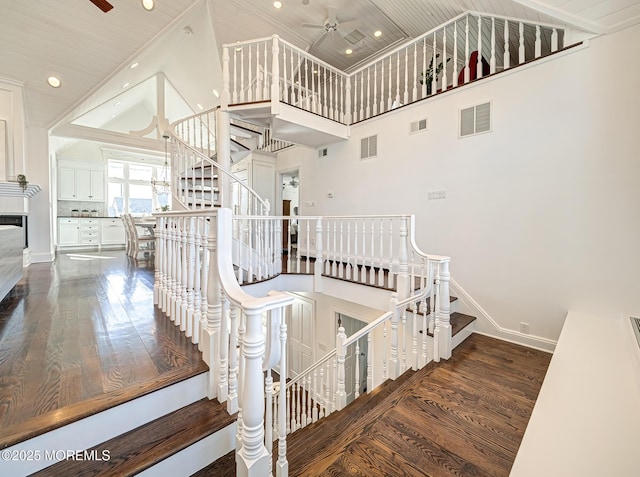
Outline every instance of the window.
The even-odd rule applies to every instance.
[[[140,216],[150,214],[164,206],[170,206],[170,193],[155,194],[150,181],[154,177],[160,180],[164,180],[164,166],[114,161],[108,161],[108,210],[109,216],[119,216],[125,213],[130,213],[135,216]]]

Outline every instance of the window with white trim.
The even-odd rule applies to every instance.
[[[150,180],[155,177],[159,181],[170,180],[170,177],[164,177],[165,170],[164,166],[141,163],[116,161],[108,160],[107,184],[108,212],[109,216],[119,216],[126,212],[136,216],[148,215],[170,204],[170,193],[155,193]]]

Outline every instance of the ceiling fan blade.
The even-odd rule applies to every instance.
[[[356,28],[361,24],[361,20],[352,20],[354,21],[343,22],[339,23],[339,29],[347,30]]]
[[[336,8],[333,6],[329,6],[328,9],[328,24],[333,25],[337,23],[336,16]]]
[[[303,27],[311,28],[324,29],[325,27],[324,25],[305,23],[303,23],[302,26]]]
[[[90,0],[92,3],[106,13],[110,11],[113,7],[107,0]]]
[[[309,51],[320,46],[329,35],[329,33],[327,32],[325,32],[313,43],[309,49]]]

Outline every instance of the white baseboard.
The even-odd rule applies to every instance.
[[[40,253],[30,253],[30,263],[41,263],[50,262],[54,261],[56,255],[52,252],[42,252]]]
[[[450,280],[451,294],[456,296],[461,302],[468,312],[477,318],[474,332],[506,341],[536,349],[548,352],[553,352],[558,341],[543,337],[522,333],[518,331],[502,327],[452,278]]]

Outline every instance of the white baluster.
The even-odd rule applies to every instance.
[[[328,400],[325,396],[323,389],[326,389],[325,382],[325,369],[322,367],[320,367],[320,386],[319,391],[318,402],[320,407],[319,412],[318,419],[322,419],[322,418],[329,414],[324,412],[327,407]]]
[[[230,351],[228,322],[226,314],[228,303],[226,296],[222,288],[220,293],[221,299],[221,316],[219,347],[219,372],[217,398],[220,403],[225,402],[228,396],[228,364]]]
[[[377,69],[377,63],[373,65],[374,71],[373,93],[373,105],[372,112],[373,116],[377,115],[378,113],[378,107],[377,92],[378,88]]]
[[[539,25],[536,25],[535,44],[535,58],[539,58],[541,55],[541,29]]]
[[[359,115],[359,119],[361,122],[364,118],[365,120],[364,111],[365,111],[364,106],[364,71],[360,71],[360,104]]]
[[[442,91],[446,91],[448,89],[447,82],[448,84],[447,65],[448,61],[447,54],[447,43],[446,26],[443,30],[443,62],[442,78],[441,87]]]
[[[310,220],[305,220],[306,228],[305,232],[306,242],[306,258],[305,273],[309,273],[311,269],[311,241],[310,224]],[[298,227],[298,231],[302,230],[301,229],[301,224],[299,220]],[[299,256],[299,250],[298,253]]]
[[[413,60],[413,68],[414,76],[412,94],[412,102],[418,101],[418,93],[417,89],[419,74],[418,76],[417,63],[417,43],[414,43]]]
[[[559,44],[558,41],[558,33],[556,28],[552,28],[551,43],[551,52],[555,52],[558,51]]]
[[[273,381],[271,368],[268,368],[265,380],[265,421],[264,444],[269,457],[268,469],[271,476],[272,462],[273,438],[273,408],[272,404],[273,388]]]
[[[406,306],[403,306],[402,311],[401,326],[402,324],[402,343],[401,366],[401,375],[407,368],[407,354],[406,350],[407,332],[407,321]]]
[[[374,350],[373,346],[372,332],[367,333],[367,393],[371,393],[373,389],[373,365],[372,365],[374,358]]]
[[[359,265],[358,246],[358,220],[354,220],[354,251],[353,258],[354,256],[353,275],[353,281],[358,281],[360,280],[358,263]]]
[[[345,97],[344,110],[345,114],[344,121],[346,124],[350,124],[353,122],[352,107],[352,94],[351,77],[346,77],[345,93]]]
[[[282,319],[280,329],[280,379],[278,425],[278,460],[276,463],[276,477],[286,477],[288,474],[288,462],[286,458],[286,436],[287,432],[286,425],[287,420],[286,415],[287,409],[285,392],[287,375],[286,370],[287,363],[286,354],[287,327],[286,320]]]
[[[428,90],[427,81],[427,75],[426,73],[428,68],[427,61],[427,49],[426,36],[423,39],[422,52],[423,50],[422,73],[422,88],[421,97],[423,98],[427,96],[427,88]]]
[[[510,68],[510,55],[509,32],[509,27],[508,20],[504,20],[504,45],[503,70]]]
[[[404,85],[403,100],[403,104],[407,104],[409,102],[408,89],[408,75],[409,77],[408,69],[408,65],[409,61],[408,56],[408,48],[405,48],[404,69]]]
[[[329,362],[326,364],[326,368],[324,388],[325,393],[324,406],[324,415],[329,415],[332,411],[336,409],[335,403],[335,399],[337,383],[336,384],[337,376],[337,360],[334,360],[333,371],[333,378],[332,376]]]
[[[318,370],[314,368],[313,373],[313,385],[312,389],[313,389],[312,411],[311,416],[312,422],[316,422],[318,419],[318,404],[321,398],[319,400],[318,385],[318,380],[317,382],[318,374]],[[322,376],[322,368],[320,368],[321,378]],[[322,384],[322,378],[320,382]]]
[[[389,219],[389,229],[388,233],[389,237],[389,245],[388,249],[389,251],[389,255],[388,259],[389,261],[388,274],[387,287],[391,289],[395,288],[395,284],[393,268],[393,236],[394,234],[393,219]]]
[[[387,357],[388,352],[387,341],[387,322],[385,321],[383,325],[383,361],[382,365],[383,381],[384,381],[388,378]]]
[[[229,312],[230,327],[229,344],[229,370],[228,385],[227,410],[229,414],[235,414],[238,410],[238,325],[238,314],[239,310],[236,304],[231,304]]]
[[[524,28],[524,24],[521,22],[519,22],[519,64],[521,64],[525,62],[525,47]]]
[[[345,273],[345,277],[347,280],[351,280],[352,274],[352,267],[351,262],[352,264],[351,245],[351,221],[347,221],[347,235],[346,239],[347,243],[346,258]],[[341,245],[342,248],[342,242]]]
[[[264,50],[263,54],[264,58],[263,73],[263,81],[262,100],[270,98],[269,92],[271,84],[269,80],[268,59],[267,46],[267,42],[264,42]],[[275,48],[277,52],[277,37],[273,37],[273,48]],[[273,90],[274,96],[273,100],[280,100],[279,96],[277,96],[277,89]],[[278,77],[273,75],[274,71],[272,69],[272,81],[277,81]],[[273,54],[273,61],[277,61],[277,54]]]
[[[337,219],[334,223],[333,232],[333,255],[332,268],[331,275],[335,277],[338,276],[337,273],[338,264],[337,263],[338,259],[337,238],[337,230],[338,224]]]
[[[478,16],[478,44],[477,49],[478,53],[476,69],[476,79],[479,79],[483,77],[482,51],[482,17]]]
[[[393,91],[392,78],[392,73],[393,69],[392,64],[392,55],[389,56],[388,73],[388,102],[386,110],[388,111],[392,109],[393,102],[392,93],[393,95],[392,89]]]
[[[469,19],[470,15],[466,15],[465,34],[465,55],[464,78],[464,85],[470,81],[470,61],[469,42],[470,38],[469,29]]]
[[[333,102],[334,85],[333,80],[334,76],[330,70],[329,75],[329,119],[334,119],[334,100]]]
[[[380,219],[379,236],[380,240],[379,241],[379,263],[378,282],[378,286],[383,287],[385,282],[384,259],[384,236],[383,223],[384,223],[383,219]]]
[[[344,278],[344,274],[343,253],[344,248],[343,245],[343,239],[344,235],[343,226],[344,225],[343,221],[340,221],[340,231],[339,236],[340,234],[339,247],[340,252],[339,254],[337,276],[340,278]]]
[[[196,275],[195,260],[196,249],[195,246],[195,238],[194,234],[195,218],[186,218],[186,224],[188,224],[186,237],[187,247],[187,253],[188,263],[186,264],[187,270],[186,299],[186,312],[185,335],[190,338],[193,334],[194,299],[194,276]]]
[[[411,361],[413,370],[416,371],[419,369],[418,356],[418,303],[412,302],[411,306],[412,308],[412,345],[411,350],[412,356]]]
[[[327,70],[325,66],[322,70],[323,70],[323,83],[322,87],[323,95],[323,102],[322,113],[323,117],[327,117],[328,115],[327,98],[327,83],[326,72]],[[318,81],[320,81],[320,73],[318,76]],[[319,88],[320,90],[320,85]]]
[[[381,63],[381,78],[380,95],[380,99],[379,112],[382,113],[386,111],[384,104],[385,95],[384,82],[385,75],[384,64],[384,60],[383,60],[379,63]],[[390,80],[389,78],[389,82],[390,84]]]
[[[398,50],[396,57],[396,94],[395,99],[396,107],[399,106],[401,100],[400,97],[400,53]]]
[[[287,73],[287,48],[283,46],[282,53],[282,60],[283,69],[282,67],[283,77],[283,88],[282,97],[284,102],[288,104],[293,104],[289,100],[289,91]]]
[[[309,77],[308,61],[306,57],[304,59],[304,77],[305,85],[304,89],[305,101],[305,105],[304,110],[305,108],[308,112],[310,110],[309,93],[308,77]],[[313,80],[312,83],[313,85]]]
[[[252,56],[252,46],[247,44],[248,52],[248,79],[249,83],[247,89],[247,101],[250,102],[254,101],[253,93],[253,89],[251,84],[253,80],[252,69],[253,65]]]
[[[355,372],[354,395],[354,399],[358,398],[360,394],[359,390],[360,386],[360,350],[359,343],[360,342],[356,341],[355,346]]]
[[[391,321],[390,353],[389,366],[389,378],[396,379],[399,375],[398,344],[398,326],[397,293],[392,294],[391,304],[393,315]]]
[[[345,378],[345,358],[346,350],[344,344],[346,337],[344,328],[340,325],[336,339],[337,361],[337,368],[338,373],[337,378],[336,405],[337,410],[343,409],[346,405]]]
[[[496,72],[496,64],[495,49],[496,45],[495,26],[495,19],[493,16],[491,19],[491,46],[490,69],[490,73],[492,74]]]
[[[371,89],[370,85],[371,79],[371,72],[370,68],[367,68],[367,86],[366,103],[365,118],[367,118],[371,117],[371,110],[370,106],[371,102]]]
[[[432,64],[431,62],[432,69],[431,90],[431,94],[437,94],[437,64],[438,66],[437,57],[437,40],[436,31],[433,34],[433,41],[432,48],[433,46],[432,57]]]

